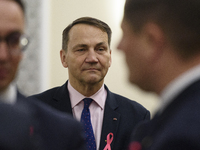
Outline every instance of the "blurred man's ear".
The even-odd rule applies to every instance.
[[[148,44],[149,48],[149,53],[150,57],[155,60],[156,59],[162,54],[163,50],[163,49],[165,46],[166,42],[165,38],[164,33],[162,30],[157,24],[153,23],[148,23],[144,26],[143,31],[144,31],[143,34],[145,35],[147,44]]]
[[[164,33],[162,30],[157,24],[153,23],[147,23],[145,26],[146,33],[148,34],[149,41],[156,50],[160,50],[163,46],[165,44],[165,40]]]
[[[67,68],[68,67],[66,59],[66,51],[62,49],[61,51],[60,49],[60,56],[61,62],[63,66],[63,67]]]
[[[112,62],[112,57],[111,56],[112,50],[110,48],[110,56],[109,67],[111,66]]]

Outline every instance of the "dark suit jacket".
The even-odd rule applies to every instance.
[[[22,94],[18,93],[17,103],[12,106],[16,108],[21,111],[21,114],[26,114],[26,116],[22,116],[17,120],[11,120],[10,123],[16,123],[21,122],[24,127],[22,126],[20,131],[12,129],[9,131],[16,131],[10,133],[11,137],[7,136],[4,137],[10,144],[15,143],[15,139],[17,139],[17,136],[22,136],[18,134],[24,133],[28,133],[28,135],[32,145],[35,147],[31,149],[38,150],[38,149],[43,150],[85,150],[84,135],[81,124],[72,117],[66,114],[52,108],[39,101],[32,98],[25,98]],[[27,140],[21,141],[17,144],[24,144]],[[12,148],[10,149],[14,150],[17,148]],[[28,132],[24,132],[28,129]],[[21,121],[24,119],[24,122]],[[22,150],[24,149],[19,149]]]
[[[31,139],[32,135],[30,135],[30,129],[28,128],[32,127],[32,120],[31,116],[27,112],[25,107],[25,110],[20,108],[24,108],[24,105],[18,104],[20,105],[13,105],[2,103],[0,103],[0,149],[3,150],[35,150],[34,143]]]
[[[109,91],[107,87],[105,85],[105,87],[107,91],[107,97],[105,105],[104,117],[103,122],[101,135],[100,146],[100,150],[104,150],[103,149],[106,145],[106,141],[107,136],[110,132],[114,134],[113,142],[111,144],[111,149],[114,150],[126,150],[130,139],[131,132],[136,125],[140,122],[147,119],[148,121],[150,118],[150,113],[142,106],[134,101],[128,99],[119,95],[113,93]],[[69,113],[72,115],[72,111],[71,104],[67,87],[67,81],[63,86],[54,88],[37,95],[32,96],[44,102],[61,111]],[[116,119],[112,118],[117,118],[117,121]]]
[[[142,147],[142,150],[200,150],[200,80],[194,83],[188,87],[172,101],[162,114],[156,116],[149,122],[141,125],[137,128],[133,134],[132,139],[132,150],[139,150],[137,145],[140,143]]]

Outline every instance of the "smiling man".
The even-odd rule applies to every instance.
[[[84,124],[88,149],[98,150],[102,150],[106,147],[111,146],[111,149],[118,150],[123,150],[127,148],[132,129],[141,121],[150,119],[150,113],[142,106],[134,101],[113,93],[104,85],[104,78],[106,75],[111,64],[111,52],[110,48],[111,36],[111,29],[107,24],[97,19],[88,17],[83,17],[76,20],[65,28],[63,32],[63,41],[62,50],[60,51],[60,55],[63,66],[68,69],[69,79],[63,86],[54,88],[39,94],[33,96],[59,110],[69,113],[78,120],[85,123]],[[88,125],[84,119],[85,114],[88,114],[89,121],[90,131],[86,130]],[[87,142],[91,140],[92,138],[93,143]],[[90,101],[90,103],[86,102]]]

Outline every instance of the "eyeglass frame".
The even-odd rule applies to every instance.
[[[19,53],[23,51],[24,51],[28,45],[29,43],[29,39],[27,35],[18,31],[14,31],[16,32],[12,32],[8,34],[8,35],[4,37],[0,37],[0,43],[3,42],[5,42],[7,46],[10,53],[10,54],[15,55],[21,54]],[[14,36],[13,39],[9,38],[13,35],[15,34],[18,34],[19,38],[18,36],[18,39],[14,39]],[[13,45],[11,44],[12,42],[12,40],[18,40],[20,41],[16,42],[18,43]],[[19,48],[14,48],[14,47],[18,47]],[[17,41],[13,41],[15,42]]]

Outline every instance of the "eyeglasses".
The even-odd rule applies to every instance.
[[[26,48],[29,42],[29,41],[26,35],[19,32],[13,32],[9,34],[5,37],[0,37],[0,43],[4,41],[5,41],[8,47],[9,52],[14,55],[17,55],[18,54]]]

